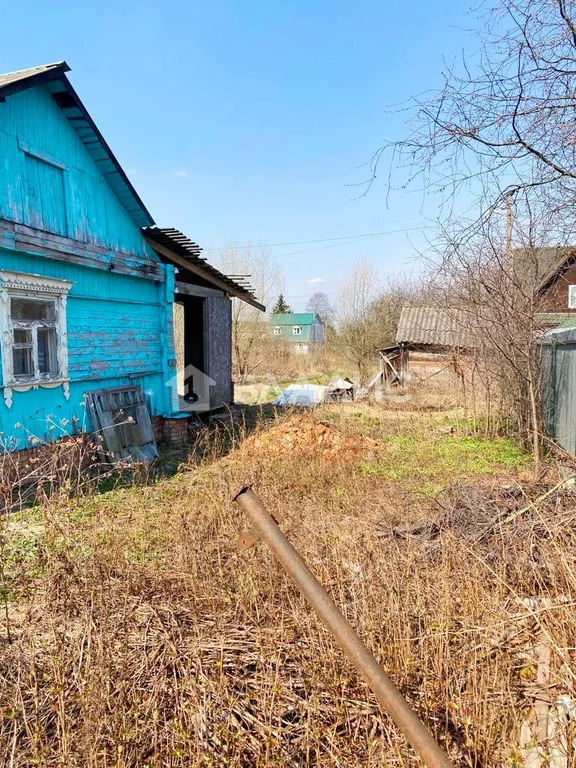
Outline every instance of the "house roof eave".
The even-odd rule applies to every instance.
[[[39,85],[47,85],[55,102],[71,125],[103,174],[119,200],[139,228],[154,225],[154,220],[141,199],[66,75],[72,69],[64,60],[50,64],[0,75],[0,101],[5,101],[9,96]],[[101,151],[95,154],[95,144]]]
[[[257,300],[251,288],[247,283],[241,284],[221,272],[200,256],[202,249],[178,230],[170,228],[147,227],[142,229],[142,233],[151,246],[161,257],[182,268],[190,271],[231,296],[238,298],[262,312],[266,312],[266,307]]]

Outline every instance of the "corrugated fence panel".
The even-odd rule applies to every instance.
[[[576,453],[576,343],[554,347],[555,361],[553,368],[554,374],[554,388],[555,436],[561,446],[572,453]]]
[[[541,394],[540,401],[543,426],[551,436],[555,435],[555,389],[553,379],[553,368],[555,364],[555,352],[552,346],[548,345],[541,345],[539,350],[541,370]]]

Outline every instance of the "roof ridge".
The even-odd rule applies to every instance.
[[[0,77],[7,77],[26,74],[24,73],[29,73],[41,71],[46,71],[50,69],[59,68],[63,69],[65,71],[69,71],[71,69],[65,60],[38,65],[34,67],[30,67],[7,72],[0,73]]]

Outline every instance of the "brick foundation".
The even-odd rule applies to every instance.
[[[157,416],[152,418],[152,422],[155,438],[157,442],[164,442],[170,445],[182,445],[187,441],[188,435],[188,418],[166,418]]]
[[[40,478],[49,473],[45,470],[48,465],[55,470],[62,466],[74,465],[80,470],[84,470],[98,459],[96,451],[90,442],[90,435],[82,433],[77,435],[63,437],[52,443],[39,445],[34,447],[0,453],[0,473],[11,468],[20,471],[27,470],[27,475],[31,478]]]
[[[157,443],[163,441],[163,430],[164,418],[160,416],[153,416],[151,419],[154,437],[154,438]]]

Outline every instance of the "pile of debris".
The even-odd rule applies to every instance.
[[[245,440],[242,447],[252,453],[264,452],[268,456],[297,452],[300,454],[322,452],[323,457],[328,459],[334,456],[344,453],[359,455],[369,452],[376,453],[380,448],[379,443],[360,434],[348,434],[340,431],[322,422],[316,422],[304,417],[293,417],[281,422],[263,433],[252,436]]]
[[[338,378],[327,386],[312,384],[305,382],[293,383],[280,394],[273,404],[282,407],[313,407],[320,404],[330,402],[353,401],[355,397],[356,388],[349,379]]]

